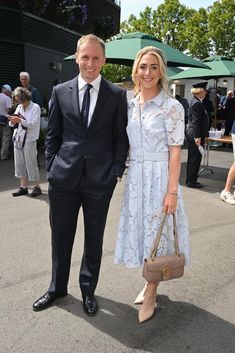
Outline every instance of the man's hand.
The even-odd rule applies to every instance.
[[[197,137],[199,138],[195,138],[194,140],[196,145],[199,146],[201,143],[201,138]]]

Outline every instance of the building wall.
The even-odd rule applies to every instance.
[[[29,71],[31,78],[31,83],[39,89],[43,97],[46,105],[50,97],[52,88],[55,83],[63,82],[70,79],[77,74],[77,69],[73,62],[63,62],[65,57],[75,52],[76,48],[76,44],[81,34],[75,32],[61,27],[50,22],[29,14],[10,8],[0,6],[0,86],[6,83],[10,84],[14,88],[20,85],[19,76],[20,71]]]
[[[28,71],[31,75],[31,84],[36,87],[40,89],[41,94],[43,98],[45,108],[50,96],[54,85],[64,82],[72,78],[77,75],[78,70],[75,61],[73,62],[64,61],[64,55],[54,52],[48,49],[44,49],[35,47],[33,46],[27,45],[24,47],[25,59],[25,64],[22,70]]]

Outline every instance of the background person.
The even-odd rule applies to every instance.
[[[71,256],[79,211],[82,206],[84,218],[84,251],[80,271],[79,280],[83,303],[83,310],[87,315],[92,316],[96,314],[99,305],[94,294],[97,285],[101,264],[103,237],[110,200],[118,179],[122,177],[124,171],[128,147],[128,141],[126,133],[127,113],[126,91],[100,77],[100,71],[105,62],[105,45],[102,39],[90,34],[80,38],[77,44],[76,61],[79,66],[79,75],[72,80],[54,87],[52,94],[46,141],[47,168],[49,185],[50,219],[52,242],[52,277],[48,291],[33,304],[33,310],[37,311],[45,309],[53,303],[56,299],[67,295]]]
[[[234,158],[234,162],[230,168],[227,178],[225,187],[222,191],[220,195],[221,199],[226,202],[226,203],[235,205],[235,192],[233,195],[231,192],[232,186],[234,185],[235,179],[235,122],[234,120],[232,127],[231,132],[233,147]]]
[[[203,103],[206,109],[208,116],[209,121],[208,132],[210,129],[213,121],[212,116],[214,112],[214,109],[213,104],[210,98],[210,94],[209,90],[206,90],[206,94],[204,100],[203,98]]]
[[[12,106],[11,93],[12,93],[10,85],[6,84],[2,86],[2,91],[0,94],[0,115],[4,115],[4,116],[8,115]],[[1,160],[7,160],[9,157],[9,147],[10,145],[12,132],[10,127],[9,126],[9,125],[7,121],[6,125],[1,127],[1,156]]]
[[[176,213],[180,252],[185,254],[187,265],[189,261],[189,237],[188,226],[183,204],[182,194],[179,185],[181,145],[184,141],[184,111],[182,105],[168,94],[168,83],[166,75],[166,60],[163,53],[154,47],[146,47],[138,53],[133,66],[132,77],[137,95],[129,104],[127,129],[130,145],[130,160],[125,187],[118,232],[114,263],[123,263],[128,267],[141,267],[145,258],[150,256],[157,230],[161,221],[161,212]],[[152,317],[154,313],[157,289],[157,283],[149,283],[143,291],[144,297],[137,302],[142,304],[139,311],[139,321],[142,322]],[[162,236],[158,255],[172,254],[174,247],[172,221],[172,217],[168,217],[167,226]],[[158,217],[154,217],[158,212]]]
[[[39,183],[39,173],[37,161],[37,149],[36,144],[39,136],[40,124],[40,107],[31,101],[31,93],[26,89],[22,87],[18,87],[13,91],[13,95],[18,104],[18,105],[13,115],[9,116],[9,125],[14,128],[17,124],[17,130],[23,129],[21,127],[27,128],[27,133],[25,143],[23,148],[14,147],[15,176],[20,179],[20,188],[11,194],[15,197],[28,194],[28,181],[32,182],[33,190],[31,193],[32,198],[41,195],[41,189]]]
[[[28,72],[22,71],[24,72],[20,72],[19,77],[22,87],[23,87],[30,91],[31,93],[31,98],[32,102],[37,103],[40,107],[41,109],[43,106],[43,104],[41,95],[38,89],[30,84],[30,76]]]
[[[235,98],[233,92],[234,91],[229,90],[227,93],[226,100],[224,106],[224,112],[225,126],[225,130],[224,134],[225,136],[229,136],[230,135],[233,124],[235,117]]]
[[[181,103],[184,109],[184,114],[185,112],[184,116],[185,126],[185,132],[188,124],[188,122],[189,108],[189,104],[187,99],[183,97],[179,96],[181,95],[176,94],[175,98]]]
[[[186,133],[186,137],[188,145],[187,172],[186,170],[186,183],[187,187],[194,188],[201,188],[202,186],[197,180],[202,157],[201,153],[200,153],[198,148],[200,145],[204,147],[205,137],[209,137],[209,120],[207,112],[202,100],[206,97],[206,90],[207,82],[201,82],[193,85],[191,90],[193,97],[190,102],[189,115],[188,127]]]

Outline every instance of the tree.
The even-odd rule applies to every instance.
[[[143,12],[140,12],[140,17],[138,20],[134,15],[130,15],[129,19],[128,20],[121,23],[121,32],[124,33],[134,32],[138,31],[146,33],[155,35],[154,23],[153,20],[154,16],[154,12],[151,8],[147,6]]]
[[[121,32],[124,33],[139,31],[145,32],[153,35],[164,42],[181,51],[185,51],[198,59],[202,59],[212,54],[222,55],[235,57],[235,5],[234,1],[228,0],[218,0],[214,2],[212,6],[206,9],[201,8],[197,11],[180,4],[179,0],[165,0],[162,4],[158,6],[156,10],[148,7],[141,13],[139,19],[132,14],[127,21],[124,21],[121,25]]]
[[[183,51],[187,48],[188,41],[186,39],[184,34],[185,30],[185,24],[187,20],[192,14],[194,10],[190,9],[185,6],[180,4],[179,0],[166,0],[163,4],[159,5],[153,16],[153,20],[155,31],[155,36],[178,50]]]
[[[193,56],[201,60],[209,56],[210,50],[210,44],[208,32],[208,16],[207,12],[204,8],[200,8],[198,12],[193,10],[192,16],[188,18],[185,24],[185,32],[184,30],[185,43],[187,43],[187,48],[189,53]]]
[[[131,75],[132,68],[124,65],[110,64],[105,64],[102,69],[102,74],[104,77],[112,82],[120,82],[124,79],[125,79]]]
[[[235,2],[230,0],[222,0],[220,1],[215,1],[210,9],[210,12],[208,18],[208,24],[209,36],[210,36],[214,54],[225,56],[230,56],[235,58],[235,20],[234,22],[235,14]]]

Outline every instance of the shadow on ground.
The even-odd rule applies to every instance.
[[[188,353],[210,353],[217,352],[230,353],[234,352],[235,342],[235,326],[204,310],[191,304],[177,301],[173,302],[166,295],[158,295],[157,304],[158,304],[155,315],[151,320],[141,324],[137,322],[137,309],[129,305],[101,297],[97,297],[101,308],[97,316],[93,317],[87,317],[83,312],[81,302],[71,295],[70,295],[57,305],[64,310],[87,321],[98,330],[110,336],[125,346],[134,350],[138,350],[156,353],[171,353],[175,352]]]

